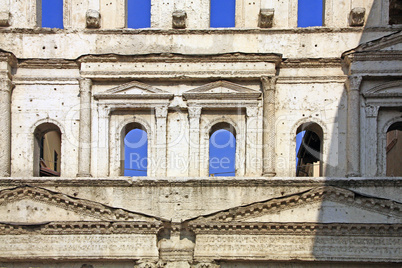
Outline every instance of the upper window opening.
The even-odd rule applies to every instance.
[[[400,0],[390,0],[389,3],[389,24],[402,24],[402,1]]]
[[[40,0],[38,4],[39,7],[41,7],[41,11],[39,12],[40,16],[38,16],[40,19],[40,23],[38,24],[42,27],[55,28],[63,29],[63,0]]]
[[[324,9],[323,0],[298,0],[298,27],[304,27],[323,26],[324,16]]]
[[[61,134],[60,130],[56,125],[49,123],[44,123],[37,127],[34,134],[35,138],[34,159],[34,176],[60,176],[60,168],[61,164],[60,160],[61,152]]]
[[[236,143],[236,132],[233,126],[227,123],[218,123],[212,127],[210,131],[209,146],[209,176],[235,176],[235,165]]]
[[[129,123],[122,131],[122,142],[123,140],[121,156],[122,175],[127,176],[147,176],[148,158],[148,140],[147,133],[142,125],[137,123]]]
[[[398,122],[391,125],[387,131],[386,154],[386,176],[402,176],[402,164],[401,166],[402,160],[402,122]]]
[[[151,26],[151,0],[127,0],[126,4],[127,24],[127,28],[150,28]]]
[[[214,28],[225,27],[235,27],[235,11],[236,1],[234,0],[211,0],[210,3],[210,27]]]
[[[305,123],[298,128],[296,132],[296,176],[301,177],[317,177],[322,175],[322,147],[323,133],[322,129],[318,124],[314,123]]]

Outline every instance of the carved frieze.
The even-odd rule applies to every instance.
[[[287,260],[294,259],[296,255],[298,260],[343,260],[358,261],[383,260],[387,261],[398,260],[402,251],[401,245],[402,241],[402,237],[358,237],[350,236],[346,237],[332,236],[319,236],[297,235],[288,236],[276,235],[206,235],[197,235],[197,243],[194,254],[195,259],[200,258],[219,256],[220,259],[268,260]]]

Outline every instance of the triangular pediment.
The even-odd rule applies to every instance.
[[[380,51],[387,52],[398,51],[402,51],[402,31],[399,31],[399,32],[388,35],[375,40],[374,40],[361,44],[357,47],[345,53],[351,53],[358,52],[360,53],[365,52]]]
[[[261,96],[261,92],[230,82],[223,80],[213,82],[196,88],[183,93],[184,99],[217,99],[221,98],[230,99],[256,99]]]
[[[393,97],[391,98],[398,97],[402,97],[402,80],[395,80],[397,81],[392,81],[384,83],[382,83],[376,87],[372,88],[363,94],[366,97]]]
[[[39,222],[66,221],[130,221],[153,222],[162,221],[161,219],[140,213],[132,212],[119,208],[115,208],[92,201],[77,198],[60,193],[41,188],[28,186],[24,186],[11,189],[0,190],[0,215],[2,215],[2,222],[32,223]]]
[[[100,93],[93,95],[97,99],[128,99],[132,98],[139,99],[169,99],[173,98],[173,94],[162,90],[147,84],[142,83],[137,81],[131,81],[131,82],[120,85],[112,88]]]
[[[328,186],[311,189],[305,192],[297,193],[283,197],[275,198],[243,206],[237,207],[192,219],[191,222],[241,222],[245,223],[258,222],[304,222],[327,223],[335,222],[352,223],[397,223],[401,221],[402,217],[402,204],[391,200],[364,196],[349,190]]]

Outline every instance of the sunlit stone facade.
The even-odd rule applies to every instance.
[[[42,28],[41,1],[3,0],[0,11],[0,267],[15,268],[38,267],[203,267],[400,267],[402,260],[402,201],[400,157],[402,121],[402,25],[398,19],[398,5],[389,0],[324,0],[322,26],[298,28],[298,1],[240,0],[235,1],[234,27],[210,28],[210,4],[209,0],[195,1],[151,0],[149,28],[135,29],[127,28],[128,4],[122,0],[63,0],[63,29]],[[221,177],[211,173],[211,134],[218,129],[229,130],[233,136],[235,176]],[[125,136],[130,129],[140,129],[146,133],[147,162],[142,167],[147,176],[125,176]],[[301,146],[296,136],[305,131]],[[228,162],[213,163],[224,166]]]

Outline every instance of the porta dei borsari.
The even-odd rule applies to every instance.
[[[402,267],[402,4],[399,0],[0,0],[0,268],[210,268],[363,268]]]

